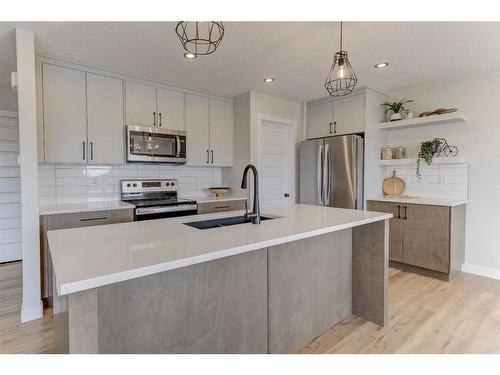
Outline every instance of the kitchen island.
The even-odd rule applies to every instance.
[[[54,268],[55,288],[56,347],[58,351],[74,353],[287,353],[296,350],[352,313],[382,326],[387,322],[388,244],[388,224],[391,214],[304,205],[267,208],[262,214],[272,218],[257,225],[245,224],[202,230],[183,224],[189,222],[242,215],[242,211],[61,230],[48,232],[49,247]]]

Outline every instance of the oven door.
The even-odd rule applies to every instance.
[[[135,209],[135,221],[139,221],[157,219],[175,217],[182,216],[193,215],[197,214],[197,205],[189,203],[188,204],[184,204],[168,206],[141,207]]]
[[[186,163],[186,132],[182,131],[170,130],[153,127],[127,126],[127,161],[134,162],[153,162],[176,163]]]

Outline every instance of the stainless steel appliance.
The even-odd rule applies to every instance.
[[[354,209],[363,209],[363,175],[364,143],[363,137],[356,135],[344,135],[303,141],[300,146],[300,203]]]
[[[127,126],[127,162],[152,162],[175,163],[186,163],[186,131],[172,130],[154,127],[131,126]]]
[[[121,201],[130,203],[136,206],[135,211],[135,220],[138,221],[163,218],[173,217],[197,214],[197,202],[192,200],[178,199],[177,180],[173,179],[157,179],[153,180],[121,180]]]

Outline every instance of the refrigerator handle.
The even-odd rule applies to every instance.
[[[330,199],[331,182],[330,179],[330,154],[329,145],[328,142],[325,146],[325,151],[324,180],[325,178],[324,185],[325,185],[324,190],[325,202],[323,203],[327,206],[329,205]]]
[[[318,149],[318,153],[317,172],[317,184],[318,202],[320,205],[324,205],[323,198],[323,145],[320,145]]]

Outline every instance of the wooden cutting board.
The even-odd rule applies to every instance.
[[[394,197],[396,196],[400,196],[403,192],[404,191],[406,186],[405,181],[396,175],[396,171],[393,171],[393,175],[390,177],[385,179],[383,183],[383,191],[385,195]]]

